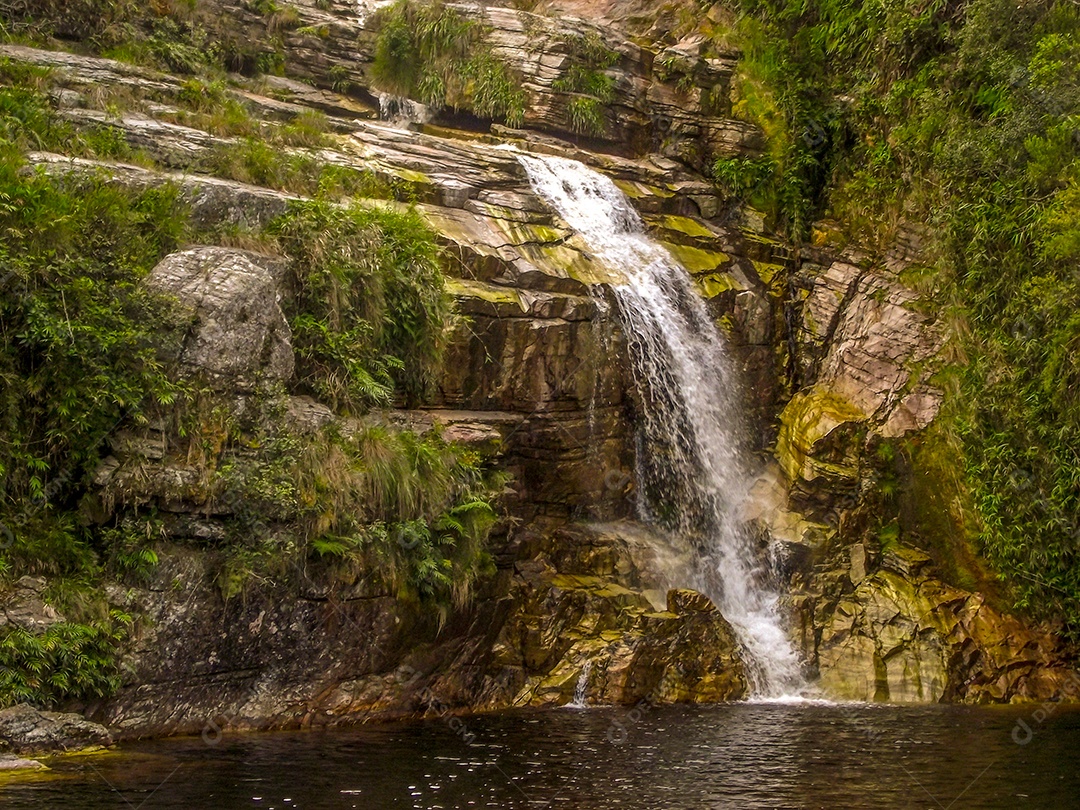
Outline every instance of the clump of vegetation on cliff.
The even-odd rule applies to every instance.
[[[414,405],[427,390],[439,365],[451,304],[441,273],[438,248],[431,232],[414,210],[356,204],[344,207],[323,201],[297,202],[271,229],[292,261],[294,298],[287,303],[302,384],[339,410],[358,414],[373,405],[389,405],[396,391]]]
[[[494,53],[486,41],[486,30],[482,24],[439,2],[419,2],[415,0],[399,0],[394,5],[379,10],[374,21],[377,35],[372,75],[376,85],[390,93],[415,99],[437,109],[447,106],[470,109],[479,117],[504,120],[509,126],[518,126],[523,119],[526,99],[519,80]]]
[[[486,473],[480,456],[443,440],[437,429],[421,434],[374,421],[347,430],[336,424],[312,433],[298,432],[266,418],[246,427],[211,460],[211,504],[231,511],[224,566],[220,569],[219,584],[226,597],[233,597],[263,577],[307,580],[313,559],[331,567],[340,581],[373,580],[404,598],[423,598],[444,617],[451,604],[464,604],[477,577],[490,570],[491,561],[484,544],[496,516],[491,503],[503,481]],[[243,453],[243,443],[257,443],[261,451],[254,455]]]
[[[563,40],[568,54],[568,63],[563,72],[552,84],[552,88],[570,94],[567,104],[567,113],[572,131],[589,136],[603,135],[607,128],[605,113],[607,107],[615,98],[614,78],[604,71],[618,63],[618,53],[607,47],[596,33],[590,34],[568,36]]]
[[[38,634],[8,626],[0,636],[0,704],[26,700],[44,704],[67,697],[89,698],[110,692],[118,682],[114,650],[131,619],[106,607],[100,599],[78,597],[100,573],[99,554],[74,508],[85,477],[100,459],[108,432],[124,421],[139,422],[153,406],[173,401],[178,388],[169,375],[162,337],[171,319],[168,301],[147,291],[138,283],[159,260],[181,242],[187,216],[170,186],[132,193],[94,176],[60,182],[24,166],[24,149],[66,145],[76,153],[112,155],[122,151],[113,140],[90,133],[76,133],[55,119],[35,83],[45,78],[41,72],[0,65],[6,85],[0,92],[0,292],[0,582],[34,574],[74,583],[53,596],[67,619]]]
[[[210,8],[201,0],[163,0],[149,4],[130,0],[10,0],[0,5],[0,37],[8,41],[71,48],[179,74],[238,72],[249,76],[262,73],[281,74],[284,66],[284,33],[300,24],[295,8],[267,0],[251,0],[244,4],[252,25],[261,27],[263,36],[253,37],[247,27],[222,16],[219,9]]]
[[[822,214],[840,222],[851,238],[881,255],[903,221],[929,223],[928,268],[908,279],[931,298],[952,332],[953,366],[939,377],[950,393],[944,416],[962,451],[961,463],[977,510],[980,547],[1015,596],[1016,604],[1038,616],[1062,619],[1074,638],[1080,631],[1080,307],[1080,8],[1062,0],[1020,4],[991,0],[966,3],[827,2],[810,6],[778,0],[740,0],[732,27],[715,35],[734,39],[745,47],[736,111],[761,124],[771,139],[767,155],[760,159],[719,161],[717,179],[766,210],[796,238],[810,238],[810,224]]]

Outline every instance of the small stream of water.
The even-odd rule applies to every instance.
[[[626,276],[626,283],[614,286],[618,315],[629,346],[632,366],[640,398],[638,470],[640,516],[693,546],[698,564],[687,583],[710,596],[735,629],[744,649],[754,697],[773,698],[797,695],[805,689],[797,656],[785,631],[778,608],[778,594],[768,587],[766,571],[739,518],[752,479],[745,460],[739,384],[724,342],[684,266],[647,234],[639,216],[612,180],[576,161],[557,157],[518,154],[533,187],[587,243],[596,256]]]

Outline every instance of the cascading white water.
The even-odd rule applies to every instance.
[[[566,706],[569,708],[587,708],[587,692],[592,663],[591,661],[586,661],[582,669],[575,687],[574,695],[572,701]]]
[[[628,343],[641,402],[638,461],[639,503],[643,518],[694,545],[698,565],[689,582],[714,600],[736,631],[746,654],[753,696],[768,698],[797,694],[804,686],[797,657],[785,632],[778,608],[778,595],[767,587],[765,573],[739,517],[751,481],[743,451],[738,384],[722,339],[686,271],[671,254],[647,235],[637,213],[611,180],[576,161],[557,157],[518,155],[536,193],[549,202],[600,258],[626,276],[626,283],[614,286],[618,314]]]

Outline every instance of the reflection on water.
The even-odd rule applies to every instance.
[[[464,720],[465,727],[440,721],[379,726],[346,731],[252,735],[226,734],[215,747],[193,739],[127,744],[120,753],[57,762],[49,776],[0,786],[0,806],[15,808],[446,808],[722,808],[1069,808],[1080,804],[1080,713],[1061,708],[1040,724],[1031,717],[1036,707],[1017,708],[824,706],[820,705],[735,704],[708,708],[601,709],[494,715]],[[1027,721],[1033,734],[1012,734],[1019,719]]]

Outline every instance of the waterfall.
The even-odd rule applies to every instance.
[[[587,243],[597,257],[625,274],[627,283],[613,286],[617,312],[629,347],[631,363],[640,398],[638,465],[639,509],[644,520],[694,548],[695,571],[680,573],[691,585],[711,597],[739,635],[754,697],[771,698],[799,693],[803,685],[798,658],[785,632],[778,607],[778,594],[768,587],[767,568],[739,518],[751,480],[744,454],[738,382],[724,343],[686,269],[647,234],[637,213],[611,180],[572,159],[518,154],[534,188]]]
[[[592,662],[587,660],[584,664],[575,687],[575,691],[572,701],[566,706],[569,708],[587,708],[587,694],[588,684],[592,666]]]

